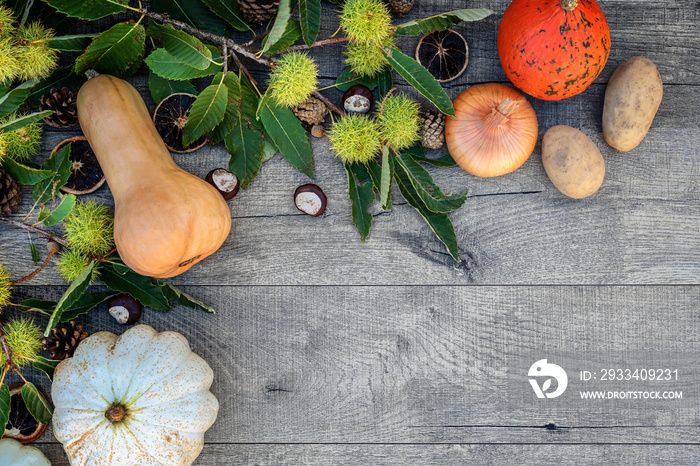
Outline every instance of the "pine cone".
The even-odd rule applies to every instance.
[[[294,114],[302,121],[311,125],[318,125],[322,123],[328,113],[328,108],[322,101],[314,97],[310,97],[294,109]]]
[[[45,123],[58,128],[66,128],[74,125],[78,123],[76,94],[64,86],[60,91],[56,88],[52,88],[49,93],[42,96],[40,100],[41,101],[40,110],[53,110],[57,112],[49,116],[44,119]]]
[[[443,146],[445,139],[444,133],[445,125],[445,115],[438,111],[433,109],[424,112],[421,130],[421,144],[428,149],[438,149]]]
[[[17,210],[18,210],[21,202],[21,186],[11,178],[9,174],[1,170],[0,171],[0,216],[8,215]]]
[[[52,359],[57,360],[61,360],[72,357],[79,343],[87,337],[88,333],[84,331],[81,325],[76,325],[74,321],[66,323],[61,323],[51,330],[49,336],[42,339],[43,349],[48,350]]]
[[[251,23],[262,23],[270,19],[276,15],[279,5],[279,0],[238,0],[244,18]]]
[[[393,12],[398,14],[402,16],[411,10],[414,4],[414,0],[389,0],[390,6]]]

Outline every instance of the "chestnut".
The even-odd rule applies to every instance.
[[[129,294],[120,294],[110,299],[108,303],[110,315],[121,324],[126,325],[130,325],[135,323],[140,319],[142,312],[142,304]]]
[[[235,197],[239,190],[240,185],[238,177],[234,174],[222,168],[218,168],[211,171],[207,174],[205,180],[216,188],[223,197],[227,201]]]
[[[346,111],[350,113],[367,113],[371,110],[374,99],[372,91],[366,86],[361,84],[357,84],[350,87],[343,95],[343,105]]]
[[[294,195],[294,201],[297,209],[311,216],[319,216],[325,211],[327,203],[327,199],[320,187],[314,184],[306,184],[296,188]]]

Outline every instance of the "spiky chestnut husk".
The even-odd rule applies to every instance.
[[[114,228],[114,219],[107,207],[94,200],[76,203],[72,211],[64,220],[64,227],[66,231],[66,239],[71,248],[87,256],[96,256],[108,253],[114,246],[113,232]]]
[[[396,150],[400,150],[408,148],[419,139],[419,132],[421,121],[419,113],[419,104],[403,94],[394,94],[388,96],[384,102],[377,118],[381,133],[381,137],[388,145]]]
[[[4,158],[8,157],[7,156],[7,133],[0,133],[0,162],[2,162]]]
[[[384,69],[389,63],[384,53],[384,47],[392,47],[396,44],[393,36],[389,36],[382,45],[364,44],[357,42],[352,42],[348,43],[345,49],[346,60],[345,61],[355,74],[368,77],[374,77]]]
[[[277,62],[277,65],[270,75],[269,85],[272,97],[280,104],[292,108],[298,106],[308,98],[318,88],[318,68],[314,60],[305,53],[297,52],[293,51],[286,54]]]
[[[331,150],[346,163],[359,163],[366,164],[375,158],[381,148],[380,133],[378,124],[372,119],[365,114],[351,114],[341,117],[340,120],[334,123],[328,135],[331,142]]]
[[[13,354],[12,361],[20,368],[31,362],[30,359],[36,359],[42,347],[41,339],[42,335],[41,329],[28,318],[14,318],[3,325],[3,331],[7,345]],[[6,356],[4,352],[0,351],[0,367],[4,367]]]
[[[14,36],[16,28],[15,27],[15,18],[13,10],[4,6],[0,6],[0,38],[8,38]]]
[[[0,313],[3,307],[9,303],[12,287],[10,280],[10,275],[7,269],[0,263]]]
[[[24,45],[17,46],[15,53],[20,66],[18,77],[23,80],[37,79],[41,79],[50,75],[57,65],[58,51],[50,48],[45,40],[52,38],[55,34],[53,30],[44,26],[37,22],[22,26],[17,31],[17,38],[28,43]]]
[[[0,83],[8,84],[17,78],[20,72],[21,68],[15,53],[14,39],[0,39]]]
[[[391,16],[387,6],[380,0],[347,0],[340,15],[340,24],[351,41],[367,45],[381,46],[392,33],[391,28]]]
[[[65,281],[69,283],[75,280],[85,269],[89,264],[89,258],[85,255],[73,249],[63,251],[56,265],[60,275]],[[96,278],[93,274],[92,280]]]
[[[6,144],[5,150],[6,156],[14,160],[21,161],[26,160],[38,153],[41,144],[41,140],[43,132],[42,127],[37,123],[33,123],[14,131],[3,134],[3,139]],[[13,114],[1,120],[4,123],[15,119],[24,115]]]

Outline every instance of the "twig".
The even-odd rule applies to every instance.
[[[345,42],[349,41],[349,37],[340,37],[336,38],[332,38],[321,40],[315,42],[310,45],[302,44],[290,47],[279,53],[291,51],[306,50],[310,49],[314,47],[320,47],[331,44]]]
[[[252,76],[246,67],[243,65],[238,57],[235,52],[231,51],[230,54],[236,63],[240,70],[242,70],[253,84],[257,87],[257,82]]]
[[[228,72],[228,50],[227,43],[224,43],[222,47],[223,63],[223,73],[225,76]]]
[[[335,112],[341,116],[345,116],[345,112],[332,103],[331,101],[324,96],[318,91],[314,91],[314,96],[320,100],[324,102],[324,103],[330,110]]]
[[[245,46],[249,46],[253,45],[256,41],[262,39],[268,35],[270,31],[266,31],[266,32],[260,35],[255,36],[254,38],[244,44]]]
[[[31,279],[35,276],[42,270],[44,269],[54,255],[56,254],[57,250],[50,250],[49,253],[44,261],[38,268],[28,275],[20,279],[12,281],[11,284],[13,286]]]
[[[6,341],[4,332],[2,324],[0,324],[0,342],[2,349],[6,356],[6,361],[5,365],[10,367],[12,370],[17,371],[17,365],[13,362],[12,357],[12,352],[9,348]]]
[[[62,245],[67,247],[69,245],[65,239],[33,226],[20,221],[7,219],[0,217],[0,222],[16,226],[25,230],[39,234],[52,240]]]

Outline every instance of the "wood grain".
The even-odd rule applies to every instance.
[[[188,292],[206,299],[219,311],[214,317],[181,308],[167,314],[147,310],[141,321],[161,331],[174,330],[186,335],[194,351],[210,363],[216,375],[212,391],[219,399],[222,411],[206,438],[211,443],[697,443],[700,387],[700,341],[698,337],[700,288],[691,286],[457,287],[307,287],[215,287],[185,287]],[[635,389],[683,390],[683,400],[585,402],[576,397],[581,384],[574,379],[579,370],[634,363],[636,356],[652,351],[679,366],[680,380],[664,386],[634,385]],[[527,369],[541,357],[560,362],[569,372],[569,392],[554,400],[537,400],[527,381]],[[98,330],[123,331],[102,307],[79,319],[90,333]],[[57,298],[61,287],[26,287],[17,291],[17,300],[28,296]],[[33,379],[43,383],[46,378],[37,373]],[[52,439],[49,428],[43,439]]]
[[[362,464],[403,466],[407,465],[472,464],[488,465],[507,464],[530,465],[553,464],[561,465],[594,464],[608,464],[612,461],[621,464],[647,464],[686,465],[700,462],[700,447],[687,445],[680,446],[658,445],[491,445],[457,444],[449,445],[375,445],[371,444],[327,445],[312,444],[308,445],[246,444],[230,445],[208,444],[196,462],[196,466],[267,465],[345,465]],[[52,462],[53,466],[68,466],[69,462],[58,445],[42,444],[38,446]]]

